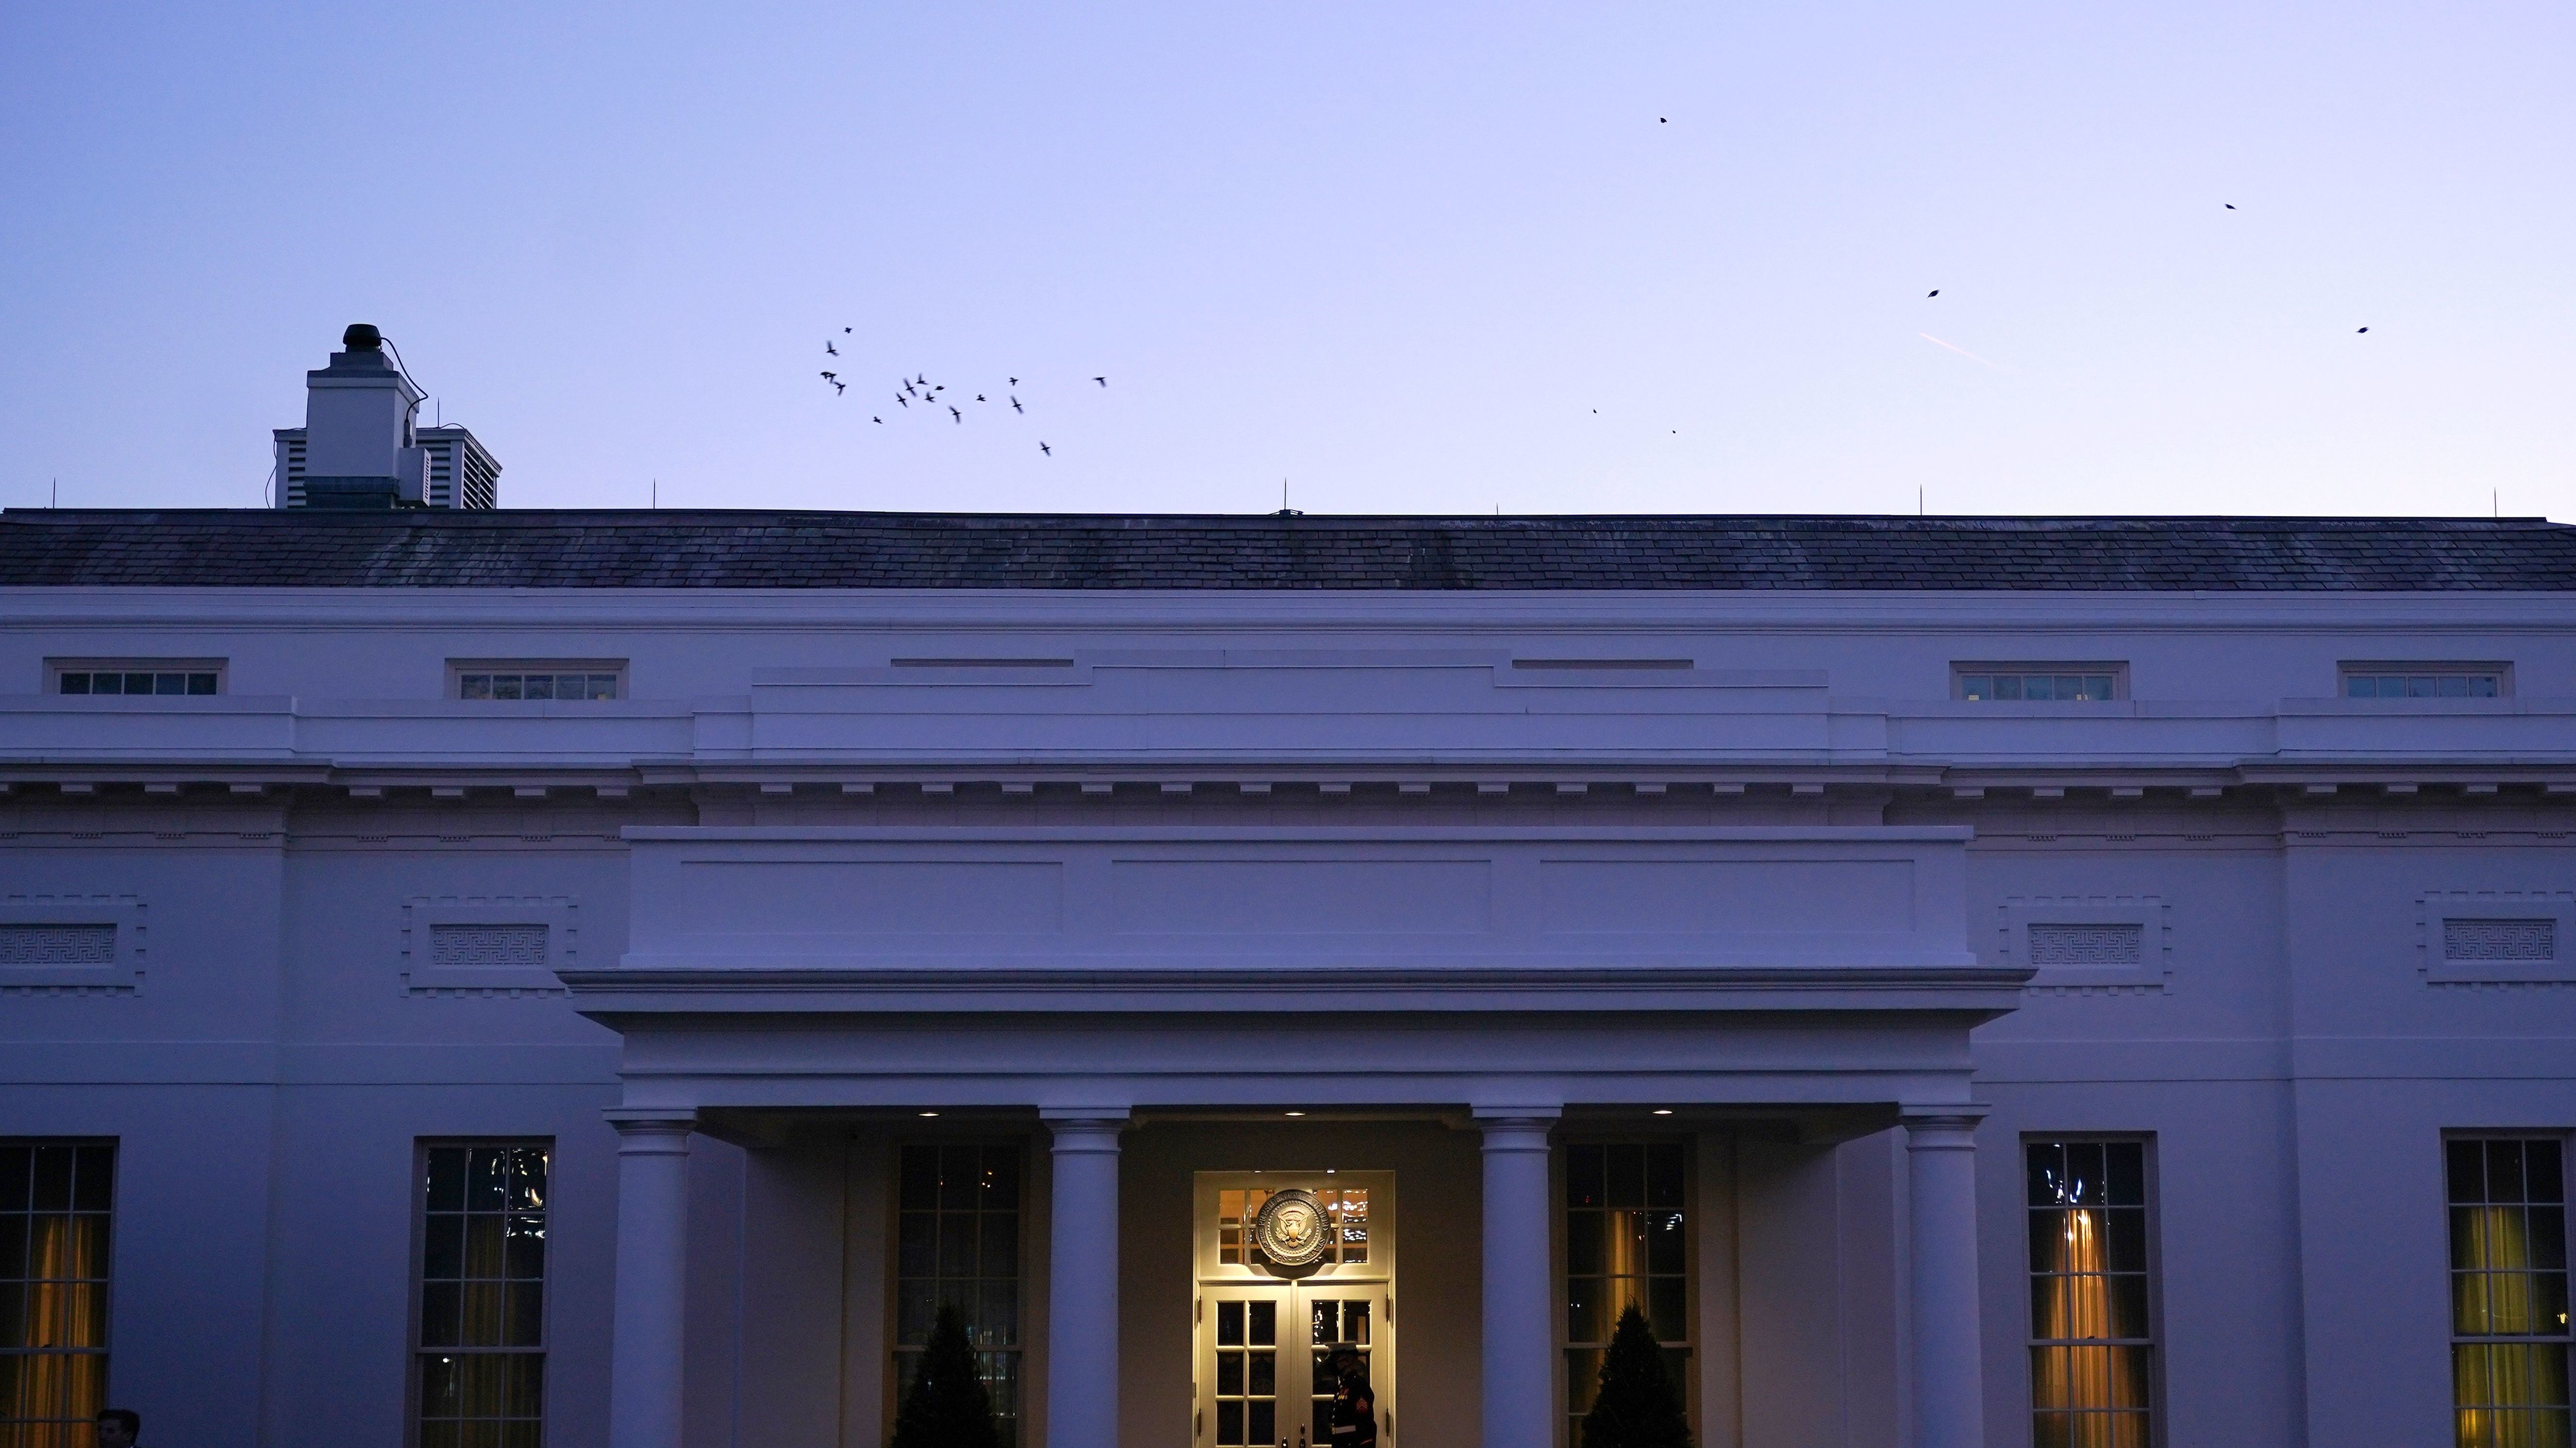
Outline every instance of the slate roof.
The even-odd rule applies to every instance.
[[[0,586],[1448,590],[2567,591],[2576,588],[2576,528],[2539,519],[1979,518],[1736,516],[1131,516],[702,511],[285,512],[19,509],[0,514]]]

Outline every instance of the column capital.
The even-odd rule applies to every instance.
[[[1127,1108],[1041,1108],[1040,1118],[1052,1131],[1051,1151],[1058,1156],[1086,1153],[1113,1154],[1120,1152],[1120,1135],[1133,1122]]]
[[[1910,1150],[1974,1150],[1974,1132],[1990,1113],[1991,1107],[1983,1103],[1943,1103],[1900,1106],[1900,1120],[1907,1132],[1907,1145]]]
[[[1471,1113],[1483,1136],[1482,1150],[1487,1153],[1521,1152],[1543,1154],[1550,1150],[1549,1133],[1562,1114],[1561,1106],[1478,1106]]]
[[[696,1129],[697,1115],[694,1109],[618,1107],[605,1110],[602,1115],[620,1136],[620,1154],[686,1153],[689,1139]]]

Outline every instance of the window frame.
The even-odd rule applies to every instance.
[[[56,1353],[60,1356],[96,1357],[102,1363],[99,1371],[100,1409],[113,1402],[113,1374],[116,1351],[115,1334],[117,1326],[115,1257],[125,1173],[119,1136],[45,1136],[0,1134],[0,1149],[91,1148],[106,1150],[109,1162],[106,1241],[102,1253],[106,1276],[96,1279],[42,1279],[102,1281],[100,1346],[93,1350],[74,1349]],[[35,1355],[25,1348],[0,1348],[11,1356]],[[64,1422],[70,1419],[19,1420],[23,1422]],[[76,1204],[62,1215],[81,1215]],[[39,1279],[18,1278],[9,1280],[21,1283]]]
[[[2144,1345],[2147,1349],[2147,1443],[2154,1448],[2167,1444],[2166,1342],[2161,1332],[2166,1322],[2161,1236],[2162,1216],[2158,1134],[2152,1131],[2086,1130],[2078,1131],[2023,1131],[2018,1135],[2015,1165],[2019,1186],[2020,1260],[2017,1272],[2024,1332],[2020,1360],[2024,1380],[2022,1415],[2025,1429],[2036,1443],[2036,1418],[2042,1409],[2037,1400],[2038,1383],[2031,1373],[2031,1351],[2044,1346],[2096,1341],[2109,1345]],[[2041,1339],[2032,1312],[2030,1285],[2037,1274],[2029,1261],[2029,1217],[2040,1208],[2029,1203],[2029,1148],[2039,1145],[2135,1145],[2140,1148],[2144,1229],[2144,1275],[2148,1333],[2144,1338],[2102,1339]]]
[[[448,701],[487,705],[503,703],[579,703],[592,704],[628,701],[631,697],[630,660],[623,658],[451,658],[446,661],[443,697]],[[463,681],[471,675],[505,675],[612,675],[614,692],[609,699],[545,700],[466,698]]]
[[[908,1358],[919,1353],[905,1344],[901,1336],[903,1153],[908,1147],[1004,1147],[1016,1153],[1020,1170],[1016,1229],[1017,1341],[1007,1349],[976,1348],[977,1353],[1006,1352],[1016,1356],[1019,1402],[1006,1424],[1003,1448],[1026,1448],[1032,1392],[1044,1389],[1030,1380],[1031,1337],[1044,1331],[1031,1320],[1032,1249],[1042,1213],[1034,1208],[1036,1142],[1029,1134],[1002,1129],[978,1130],[970,1128],[947,1132],[915,1130],[894,1133],[885,1143],[883,1262],[884,1279],[881,1431],[890,1437],[909,1379],[903,1369]]]
[[[221,697],[229,694],[229,659],[207,657],[69,656],[45,658],[43,691],[49,698],[200,698]],[[215,683],[211,693],[194,693],[183,690],[177,693],[119,694],[65,693],[61,686],[65,674],[93,675],[102,673],[213,674]]]
[[[2077,704],[2088,705],[2123,702],[2131,698],[2130,667],[2127,661],[2096,660],[2069,661],[2047,660],[1954,660],[1951,664],[1948,696],[1953,702],[1974,703],[1983,706],[2005,703]],[[2092,700],[1970,698],[1967,685],[1970,678],[1995,676],[2030,677],[2108,677],[2111,691],[2106,699]]]
[[[556,1225],[554,1191],[560,1172],[560,1148],[556,1137],[540,1135],[437,1135],[414,1137],[410,1181],[411,1247],[405,1330],[406,1358],[403,1442],[406,1448],[421,1448],[424,1420],[422,1414],[425,1359],[434,1351],[423,1343],[423,1312],[426,1295],[426,1253],[430,1212],[428,1176],[431,1152],[438,1149],[539,1147],[547,1153],[547,1198],[542,1208],[547,1232],[539,1331],[541,1343],[536,1349],[504,1348],[497,1352],[530,1353],[544,1360],[551,1360],[558,1298],[553,1232]],[[539,1438],[541,1443],[553,1418],[554,1375],[541,1368]]]
[[[2453,1254],[2456,1243],[2449,1216],[2459,1205],[2451,1196],[2449,1154],[2455,1143],[2550,1141],[2558,1146],[2560,1158],[2560,1208],[2562,1215],[2562,1253],[2576,1254],[2576,1219],[2567,1216],[2576,1206],[2576,1132],[2560,1129],[2491,1127],[2487,1128],[2446,1128],[2440,1133],[2441,1235],[2445,1245],[2443,1284],[2446,1357],[2450,1357],[2453,1386],[2449,1407],[2454,1445],[2459,1442],[2457,1354],[2462,1345],[2504,1343],[2558,1344],[2567,1359],[2565,1371],[2576,1372],[2576,1321],[2556,1336],[2495,1334],[2463,1335],[2457,1331],[2456,1279],[2462,1269]],[[2570,1284],[2576,1284],[2576,1269],[2566,1273]],[[2575,1269],[2576,1258],[2561,1258]],[[2522,1205],[2532,1205],[2527,1189]]]
[[[1687,1365],[1675,1382],[1696,1442],[1700,1439],[1703,1402],[1700,1323],[1702,1286],[1699,1141],[1696,1133],[1590,1131],[1560,1139],[1551,1153],[1551,1333],[1560,1443],[1573,1443],[1581,1417],[1570,1394],[1572,1356],[1579,1346],[1570,1336],[1570,1214],[1576,1209],[1569,1202],[1572,1153],[1579,1148],[1675,1146],[1681,1153],[1683,1236],[1683,1319],[1687,1335],[1676,1341],[1657,1340],[1666,1354],[1668,1371],[1676,1349]],[[1606,1332],[1615,1334],[1617,1312],[1608,1314]],[[1598,1346],[1605,1350],[1610,1336],[1604,1335]]]
[[[2514,698],[2514,670],[2511,661],[2485,660],[2338,660],[2334,697],[2345,701],[2369,703],[2404,702],[2462,703],[2480,699],[2495,700]],[[2497,682],[2493,695],[2354,695],[2351,691],[2352,679],[2367,677],[2479,678],[2492,675]]]

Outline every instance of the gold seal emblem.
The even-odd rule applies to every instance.
[[[1291,1267],[1308,1265],[1322,1259],[1331,1243],[1331,1222],[1322,1204],[1312,1192],[1292,1188],[1271,1195],[1256,1214],[1253,1225],[1254,1240],[1263,1253],[1276,1265]]]

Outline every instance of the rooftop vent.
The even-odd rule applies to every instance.
[[[307,372],[307,419],[304,427],[274,430],[276,507],[293,509],[488,508],[496,507],[499,464],[468,430],[460,426],[417,427],[417,411],[425,397],[375,325],[356,322],[343,331],[342,350],[331,354],[328,367]]]

